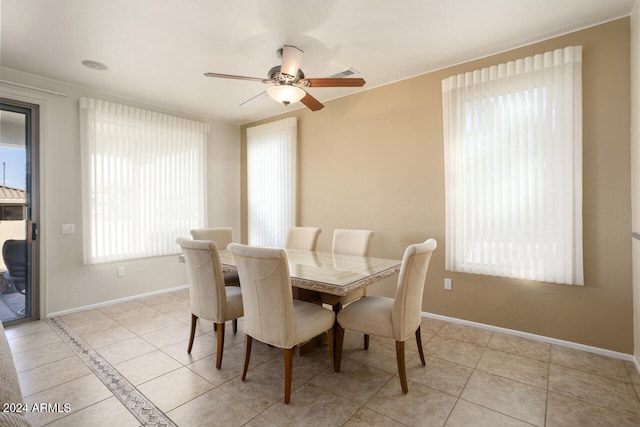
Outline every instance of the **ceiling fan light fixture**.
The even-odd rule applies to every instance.
[[[270,86],[267,90],[268,95],[277,102],[287,105],[300,101],[306,94],[304,90],[296,86],[284,84],[280,85]]]

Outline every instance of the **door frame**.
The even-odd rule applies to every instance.
[[[28,112],[25,117],[25,126],[26,146],[28,145],[26,160],[26,181],[27,209],[25,233],[28,240],[33,230],[35,233],[29,246],[30,258],[30,269],[28,277],[29,282],[26,287],[28,290],[26,302],[30,307],[30,316],[21,319],[5,322],[6,325],[16,324],[41,319],[40,290],[40,234],[39,230],[40,224],[40,141],[40,105],[3,97],[0,93],[0,104],[16,107],[15,110],[8,109],[6,110],[21,113]],[[34,231],[31,224],[37,224]]]

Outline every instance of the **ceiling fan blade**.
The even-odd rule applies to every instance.
[[[299,101],[302,103],[310,109],[310,110],[315,111],[319,110],[325,107],[324,106],[324,105],[318,101],[318,100],[308,93],[306,93],[306,95]]]
[[[209,72],[204,74],[205,76],[210,77],[223,78],[241,80],[255,81],[263,83],[268,83],[273,81],[266,79],[254,77],[250,77],[234,75],[215,73],[209,73]]]
[[[360,78],[308,78],[300,80],[299,84],[309,87],[361,87],[366,83],[364,79]]]
[[[239,106],[243,106],[245,105],[253,102],[264,97],[266,97],[267,93],[268,92],[264,91],[255,96],[246,100],[240,104],[239,105]]]
[[[304,52],[296,47],[294,46],[284,45],[282,52],[282,58],[281,73],[285,74],[296,77],[301,63]]]

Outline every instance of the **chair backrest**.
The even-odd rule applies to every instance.
[[[193,229],[190,231],[191,235],[194,240],[199,240],[214,241],[218,247],[218,249],[226,249],[229,244],[233,242],[233,229],[230,227],[216,227],[218,228],[197,229]]]
[[[373,235],[373,231],[369,230],[341,229],[334,230],[332,245],[332,253],[337,254],[368,256],[369,254],[370,242]]]
[[[9,239],[3,244],[2,253],[4,263],[8,270],[10,275],[14,278],[25,278],[27,270],[27,244],[25,240],[19,240]]]
[[[245,333],[262,342],[282,348],[290,348],[294,345],[295,327],[293,304],[293,299],[287,255],[283,249],[273,248],[261,248],[233,243],[229,247],[235,259],[240,279],[245,323]]]
[[[288,230],[285,247],[288,249],[295,249],[311,251],[315,251],[319,235],[321,233],[321,229],[316,227],[293,227]]]
[[[437,245],[435,239],[429,239],[423,243],[411,245],[407,247],[403,257],[397,285],[394,304],[392,312],[392,322],[394,334],[396,340],[403,341],[410,336],[414,334],[420,324],[421,318],[421,308],[426,276],[431,256]]]
[[[226,293],[222,267],[219,256],[218,247],[214,241],[191,240],[184,238],[177,238],[176,243],[181,246],[186,265],[188,282],[190,287],[190,302],[191,312],[200,318],[218,323],[226,321]]]

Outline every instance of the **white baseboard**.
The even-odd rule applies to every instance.
[[[45,316],[48,318],[66,315],[91,309],[94,309],[114,304],[130,301],[136,300],[142,298],[153,296],[176,291],[189,288],[188,284],[171,288],[131,296],[89,305],[61,311],[49,313]]]
[[[456,323],[488,330],[517,336],[562,346],[606,356],[633,362],[638,372],[640,373],[640,364],[637,358],[633,355],[609,350],[572,342],[548,337],[489,325],[465,320],[426,312],[422,312],[422,316],[432,318],[449,322]]]

